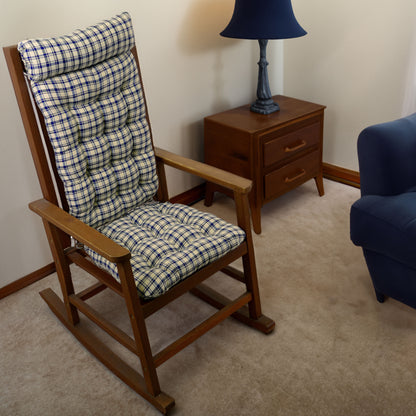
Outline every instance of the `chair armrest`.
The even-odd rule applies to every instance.
[[[210,182],[217,184],[241,194],[248,194],[252,187],[252,181],[250,180],[204,163],[187,158],[156,147],[155,150],[155,154],[157,158],[167,165],[195,175]]]
[[[90,248],[111,262],[116,263],[122,262],[130,258],[130,252],[125,248],[121,246],[95,229],[89,226],[71,215],[59,207],[51,203],[45,199],[40,199],[29,204],[29,208],[34,212],[39,215],[45,220]]]
[[[360,175],[361,195],[394,195],[402,193],[416,187],[416,114],[396,120],[368,127],[361,132],[358,139],[358,152]]]

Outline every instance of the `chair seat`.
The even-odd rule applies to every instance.
[[[385,255],[405,264],[410,267],[416,268],[416,192],[410,192],[392,196],[368,195],[364,196],[354,203],[351,209],[351,238],[354,244],[377,253]]]
[[[131,252],[131,263],[136,285],[140,296],[146,299],[159,296],[167,291],[173,286],[195,272],[239,246],[245,240],[245,234],[243,230],[220,219],[211,214],[198,211],[190,207],[179,204],[163,203],[152,201],[139,207],[127,215],[99,228],[100,232],[126,248]],[[115,279],[119,281],[116,265],[110,262],[87,247],[86,250],[95,264],[109,272]]]

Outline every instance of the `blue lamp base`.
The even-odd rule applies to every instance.
[[[267,115],[280,110],[280,109],[279,105],[270,98],[271,99],[265,100],[257,100],[251,105],[250,109],[253,113],[254,112]]]
[[[272,100],[268,77],[268,73],[267,69],[268,63],[266,57],[266,51],[268,40],[264,39],[259,39],[260,53],[260,59],[258,63],[259,68],[258,75],[257,96],[257,100],[251,105],[250,110],[254,112],[267,115],[280,110],[279,105]]]

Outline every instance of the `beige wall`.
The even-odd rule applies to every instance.
[[[52,36],[70,32],[125,10],[132,15],[156,145],[202,160],[202,119],[206,115],[251,101],[254,97],[257,73],[258,48],[256,42],[224,39],[217,34],[226,24],[232,11],[234,0],[184,0],[173,2],[162,0],[93,0],[83,1],[21,0],[17,2],[3,0],[0,18],[0,42],[2,46],[15,43],[26,37]],[[412,0],[314,0],[292,0],[299,23],[309,32],[304,38],[284,40],[284,71],[282,71],[282,49],[280,41],[268,42],[269,74],[272,93],[280,93],[284,89],[285,94],[327,105],[325,131],[324,162],[357,170],[356,138],[361,129],[370,124],[399,117],[402,113],[411,56],[412,39],[416,33],[416,2]],[[0,56],[0,164],[1,168],[0,185],[1,198],[0,219],[0,287],[27,274],[51,261],[41,222],[26,209],[28,202],[41,196],[3,56]],[[172,196],[197,184],[190,178],[170,172],[169,180]]]
[[[413,40],[416,30],[416,0],[292,0],[295,13],[300,23],[309,33],[304,38],[285,40],[284,51],[284,88],[285,94],[327,105],[324,141],[325,139],[323,161],[350,169],[358,170],[356,150],[356,139],[360,131],[368,125],[401,117],[404,104],[406,83],[411,61],[415,62],[412,48],[416,47]]]
[[[202,120],[204,116],[248,102],[254,98],[257,74],[258,47],[256,42],[225,39],[218,35],[230,18],[234,4],[234,0],[185,0],[177,1],[155,0],[70,0],[28,0],[10,1],[2,0],[2,8],[0,16],[0,46],[13,44],[26,37],[46,37],[69,33],[75,29],[86,26],[125,10],[129,11],[132,16],[154,136],[155,144],[173,151],[202,160],[203,152]],[[0,288],[5,285],[47,264],[51,259],[40,220],[27,210],[27,203],[41,196],[3,55],[0,55],[0,165],[1,169],[0,184],[1,199],[0,218]],[[270,79],[274,93],[278,93],[282,83],[280,70],[282,49],[278,42],[272,42],[269,47],[271,72]],[[171,196],[184,191],[197,184],[188,177],[169,172]]]

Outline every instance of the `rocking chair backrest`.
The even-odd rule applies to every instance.
[[[62,182],[69,211],[73,215],[89,225],[96,228],[121,216],[154,197],[158,187],[158,182],[150,128],[148,121],[140,77],[135,58],[131,50],[134,46],[134,36],[130,17],[127,12],[99,24],[76,32],[69,36],[51,39],[29,40],[21,42],[18,46],[30,83],[34,98],[43,118],[46,131],[53,149],[53,156],[59,177]]]

